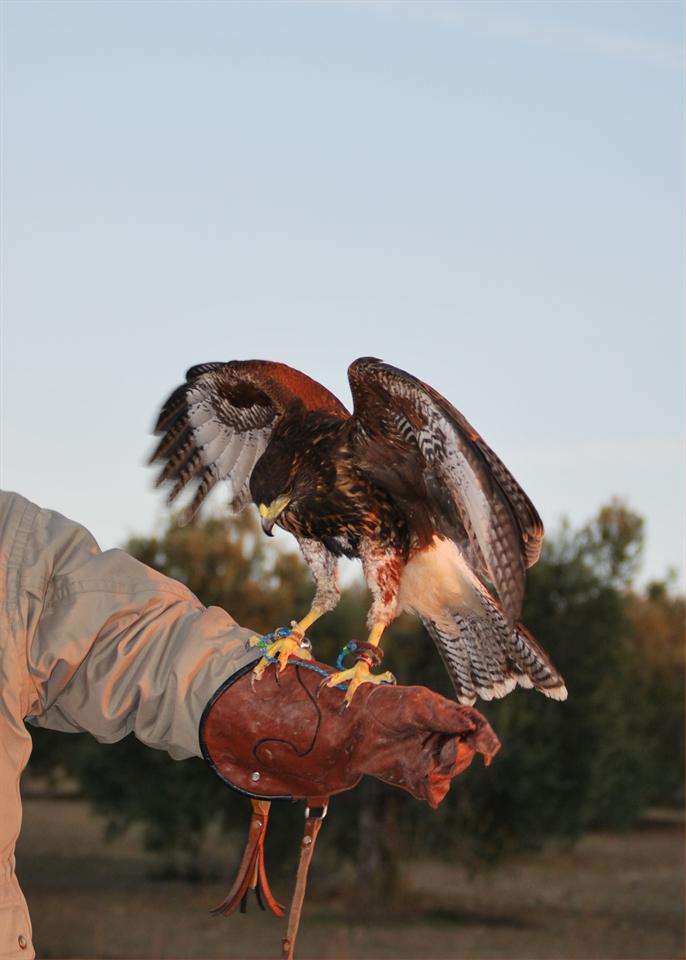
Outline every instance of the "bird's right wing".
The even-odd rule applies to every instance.
[[[518,619],[521,609],[526,570],[539,556],[544,526],[532,503],[507,468],[462,414],[434,389],[406,372],[373,358],[360,358],[350,366],[348,374],[355,405],[354,416],[366,437],[374,439],[371,447],[378,461],[374,477],[377,482],[394,482],[393,474],[402,468],[405,477],[421,481],[434,501],[441,504],[441,513],[456,513],[469,541],[469,562],[474,572],[494,586],[507,617],[511,623]]]
[[[168,496],[169,504],[186,488],[195,484],[192,500],[184,512],[183,520],[192,518],[212,488],[220,481],[228,483],[230,507],[235,513],[244,507],[249,497],[249,479],[255,464],[265,451],[275,425],[286,411],[297,404],[304,410],[318,409],[343,417],[350,416],[341,403],[325,388],[304,374],[283,364],[268,361],[250,360],[199,364],[188,370],[185,382],[174,390],[162,407],[154,431],[161,439],[148,462],[163,464],[155,485],[171,484]]]

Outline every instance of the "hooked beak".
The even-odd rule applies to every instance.
[[[258,507],[261,519],[261,525],[264,532],[269,536],[273,536],[272,530],[275,523],[278,518],[288,505],[291,498],[285,495],[281,495],[274,500],[269,506],[261,503]]]
[[[261,520],[261,525],[264,533],[271,537],[274,535],[272,531],[274,524],[275,520],[268,520],[265,516]]]

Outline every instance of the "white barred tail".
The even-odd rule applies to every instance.
[[[504,697],[518,685],[524,688],[534,688],[549,698],[564,701],[567,697],[567,690],[562,677],[527,629],[518,623],[511,629],[500,614],[499,622],[490,624],[481,619],[456,615],[452,624],[440,623],[422,617],[423,624],[434,640],[452,681],[459,702],[472,705],[478,697],[487,701]]]
[[[521,623],[509,624],[498,604],[471,570],[464,556],[454,542],[437,537],[431,546],[414,554],[403,571],[399,599],[399,607],[417,614],[434,640],[450,675],[459,701],[470,705],[478,698],[489,700],[506,696],[518,684],[525,688],[534,688],[552,699],[564,700],[568,696],[563,679],[545,652]]]

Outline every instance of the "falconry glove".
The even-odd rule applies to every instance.
[[[322,664],[291,659],[283,673],[271,667],[258,684],[251,684],[250,665],[226,681],[207,705],[200,723],[200,742],[204,757],[217,775],[229,786],[253,799],[253,814],[244,854],[234,886],[216,912],[228,915],[239,907],[244,911],[248,892],[254,888],[260,903],[280,916],[284,913],[269,889],[264,862],[264,844],[271,800],[306,800],[306,824],[287,935],[283,942],[283,957],[292,957],[308,869],[316,839],[331,796],[356,786],[366,773],[401,788],[436,808],[448,791],[452,778],[464,771],[478,752],[488,765],[501,744],[484,717],[473,708],[459,705],[421,686],[363,685],[354,699],[346,706],[343,691],[324,684],[332,669]]]

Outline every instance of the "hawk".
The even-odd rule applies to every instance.
[[[190,520],[217,482],[228,486],[231,510],[238,511],[251,501],[258,507],[263,531],[270,536],[275,525],[294,535],[314,578],[315,592],[311,609],[288,636],[275,641],[267,652],[285,667],[290,654],[304,655],[301,643],[308,627],[338,603],[337,558],[359,558],[372,598],[367,649],[377,648],[386,627],[403,611],[415,613],[435,642],[462,704],[502,697],[519,684],[561,701],[568,696],[563,680],[547,655],[520,621],[526,571],[539,557],[544,530],[536,509],[505,465],[460,412],[428,384],[376,358],[360,358],[350,365],[348,375],[354,406],[352,415],[329,390],[299,371],[279,362],[252,360],[207,363],[192,367],[161,409],[154,432],[161,438],[149,462],[163,463],[156,485],[170,483],[169,503],[189,487],[193,493],[184,518]],[[348,682],[348,700],[360,683],[392,680],[391,674],[372,674],[367,657],[350,669],[332,675],[329,684]]]

